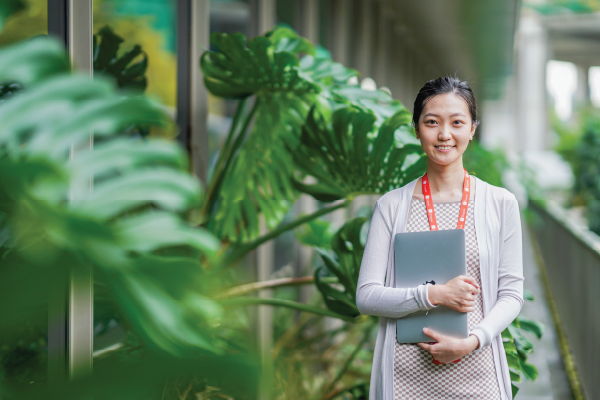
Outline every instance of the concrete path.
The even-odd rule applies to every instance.
[[[546,303],[542,284],[539,277],[538,267],[535,260],[531,239],[528,229],[525,225],[523,230],[524,288],[532,291],[535,297],[535,301],[526,301],[520,314],[544,323],[546,328],[543,337],[539,340],[534,335],[526,333],[527,338],[534,344],[534,353],[530,355],[529,360],[538,368],[539,376],[535,382],[528,381],[523,378],[520,388],[515,400],[572,400],[573,398],[562,360],[558,341],[549,309]]]

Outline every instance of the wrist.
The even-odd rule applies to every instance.
[[[471,334],[466,340],[467,340],[467,345],[470,352],[474,351],[475,350],[479,347],[479,338],[475,335]]]
[[[427,289],[428,293],[428,297],[431,304],[435,306],[442,304],[443,294],[443,290],[444,292],[445,285],[430,285]]]

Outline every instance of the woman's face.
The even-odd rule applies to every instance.
[[[426,104],[421,113],[415,133],[430,161],[442,165],[449,165],[456,162],[462,163],[462,156],[474,134],[476,126],[472,123],[472,119],[466,101],[458,95],[447,93],[432,97]]]

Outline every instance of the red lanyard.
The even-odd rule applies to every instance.
[[[464,229],[470,194],[470,180],[468,172],[463,168],[465,174],[463,186],[463,191],[458,221],[456,229]],[[423,187],[423,193],[425,201],[430,228],[430,230],[438,230],[431,194],[427,173],[426,172],[422,179]]]

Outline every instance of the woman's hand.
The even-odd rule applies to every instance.
[[[471,335],[466,339],[457,339],[440,334],[428,328],[424,328],[423,330],[425,334],[437,342],[433,344],[425,343],[418,343],[418,346],[427,351],[432,355],[434,359],[444,364],[446,364],[470,354],[471,352],[479,347],[479,340],[476,335]]]
[[[433,305],[442,305],[460,312],[471,312],[474,310],[475,296],[480,294],[480,289],[476,281],[473,277],[461,275],[449,281],[444,285],[432,285],[427,288],[429,300]]]

